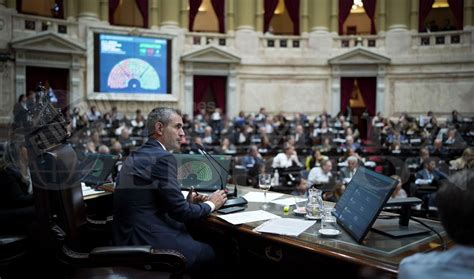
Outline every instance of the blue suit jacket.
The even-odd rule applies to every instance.
[[[211,207],[205,203],[195,204],[187,202],[181,192],[177,179],[177,165],[175,157],[167,151],[154,139],[149,139],[145,144],[127,158],[119,174],[118,182],[114,194],[113,241],[115,245],[150,245],[155,248],[166,249],[174,249],[181,252],[187,259],[188,265],[192,265],[199,254],[201,243],[194,240],[188,232],[184,223],[191,220],[195,220],[206,216],[210,213]]]

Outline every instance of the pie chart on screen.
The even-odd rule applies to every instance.
[[[115,65],[112,69],[109,74],[107,83],[109,88],[114,89],[124,89],[129,88],[133,90],[141,89],[146,90],[156,90],[160,88],[160,80],[158,74],[151,64],[141,59],[133,58],[129,58],[121,61]]]
[[[202,162],[196,161],[185,162],[182,166],[180,166],[177,171],[178,180],[191,180],[196,182],[197,183],[204,181],[210,181],[212,178],[212,171],[210,167],[206,164]]]

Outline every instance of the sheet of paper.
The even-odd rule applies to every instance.
[[[216,216],[234,225],[236,225],[258,221],[272,219],[276,218],[280,218],[280,217],[271,213],[267,212],[263,210],[257,210],[255,211],[251,211],[235,213],[224,215],[220,215]]]
[[[263,192],[250,192],[242,196],[249,202],[269,202],[283,196],[283,194],[279,193],[267,192],[267,196],[266,200],[265,200]]]
[[[254,231],[266,233],[270,233],[282,235],[293,236],[297,236],[306,230],[310,227],[315,224],[315,221],[302,220],[298,219],[290,218],[280,218],[278,219],[274,219],[270,220],[255,228]]]
[[[307,199],[308,198],[296,197],[289,197],[291,198],[277,199],[270,202],[273,203],[278,204],[284,206],[288,206],[295,205],[296,201],[306,201]]]

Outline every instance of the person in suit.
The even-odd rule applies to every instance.
[[[413,278],[457,278],[462,279],[472,278],[474,273],[474,237],[474,202],[474,173],[471,168],[454,174],[443,185],[438,191],[436,199],[440,220],[448,235],[455,245],[447,251],[424,253],[417,253],[402,260],[399,266],[398,278],[402,279]]]
[[[183,123],[179,112],[170,108],[155,108],[149,114],[147,118],[148,141],[129,156],[125,161],[119,174],[114,196],[113,244],[118,245],[149,245],[159,249],[173,249],[182,253],[186,258],[188,272],[193,273],[198,273],[209,268],[216,258],[215,251],[209,244],[195,240],[188,231],[186,223],[206,217],[213,211],[221,207],[227,199],[226,194],[223,190],[219,190],[206,197],[190,191],[185,200],[181,192],[177,178],[177,161],[170,151],[176,151],[180,149],[180,142],[185,135],[183,129]]]
[[[349,183],[352,178],[355,174],[359,166],[359,161],[357,157],[353,156],[349,156],[347,159],[347,167],[344,167],[340,170],[339,175],[339,180],[345,183],[345,184]]]

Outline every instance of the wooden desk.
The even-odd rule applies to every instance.
[[[277,275],[298,271],[303,274],[309,272],[317,274],[334,276],[339,275],[348,276],[352,278],[357,277],[361,270],[370,270],[379,276],[383,275],[396,276],[399,263],[405,257],[415,253],[440,249],[440,241],[434,233],[402,238],[393,238],[371,231],[367,235],[363,244],[358,244],[341,228],[342,234],[335,238],[326,238],[319,235],[320,221],[297,237],[291,237],[258,233],[251,230],[264,222],[256,222],[235,226],[218,218],[216,213],[203,221],[205,226],[198,227],[214,233],[223,234],[237,244],[236,249],[240,252],[241,263],[253,265],[257,268],[265,266],[267,270],[278,270]],[[284,214],[282,206],[270,203],[270,212],[285,218],[303,218],[290,213]],[[434,228],[446,239],[444,230],[439,222],[424,220]],[[247,211],[261,209],[261,203],[248,203]],[[258,191],[254,189],[239,187],[239,195],[243,195],[249,191]],[[289,207],[291,213],[293,207]]]

